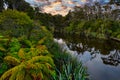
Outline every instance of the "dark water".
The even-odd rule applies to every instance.
[[[86,37],[82,37],[75,35],[64,35],[59,33],[55,33],[55,38],[60,39],[60,38],[64,40],[69,48],[71,49],[69,50],[77,51],[77,52],[79,55],[80,60],[83,62],[84,66],[86,66],[89,74],[90,74],[90,78],[93,80],[120,80],[120,43],[110,40],[91,39],[85,38]]]

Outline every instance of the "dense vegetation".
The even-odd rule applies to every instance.
[[[120,21],[116,21],[107,19],[104,20],[100,19],[95,19],[97,20],[93,20],[87,21],[83,20],[78,22],[73,22],[69,24],[71,25],[67,27],[64,29],[68,32],[67,33],[75,34],[84,35],[88,37],[102,38],[106,39],[104,38],[109,38],[113,37],[118,38],[120,39],[120,31],[119,33],[120,29]],[[74,26],[76,27],[73,27]]]
[[[39,12],[39,8],[35,7],[34,9],[34,11],[30,5],[23,0],[20,0],[20,2],[18,2],[15,0],[14,1],[8,0],[3,1],[3,0],[1,1],[1,5],[4,5],[2,4],[4,1],[7,5],[8,3],[8,8],[13,9],[13,10],[16,9],[19,11],[25,12],[29,15],[31,19],[36,20],[34,21],[42,24],[40,25],[46,26],[48,30],[50,30],[52,32],[62,32],[72,34],[76,34],[83,35],[89,37],[105,38],[103,39],[112,38],[120,38],[120,32],[119,34],[120,26],[120,17],[119,15],[120,11],[119,7],[120,5],[120,1],[118,0],[110,0],[110,2],[106,4],[101,5],[99,2],[96,2],[92,5],[87,5],[87,4],[82,7],[77,7],[77,5],[74,9],[74,11],[69,11],[69,13],[65,16],[64,17],[60,15],[54,15],[54,16],[50,14],[42,13]],[[21,3],[24,7],[20,6]],[[1,12],[3,8],[4,7],[1,7]]]
[[[112,9],[110,5],[114,5],[119,6],[119,3],[115,0],[111,0],[109,4],[104,5],[100,5],[97,1],[94,5],[90,6],[86,5],[83,7],[75,7],[74,11],[72,13],[71,11],[65,16],[58,15],[52,16],[51,14],[41,13],[39,12],[38,8],[33,9],[30,5],[23,0],[0,0],[0,80],[85,80],[86,71],[83,67],[81,62],[80,62],[68,53],[62,51],[58,45],[58,44],[53,41],[53,36],[50,32],[62,32],[70,34],[75,34],[84,35],[90,37],[105,38],[109,38],[114,37],[120,39],[120,21],[119,14],[120,10],[118,8]],[[7,4],[9,9],[5,10],[4,9],[4,4]]]
[[[47,29],[51,30],[53,32],[62,32],[66,33],[75,34],[83,35],[91,37],[104,38],[104,39],[113,37],[118,38],[119,38],[120,34],[119,32],[120,28],[120,15],[119,17],[120,10],[119,8],[120,4],[119,0],[118,1],[114,0],[110,0],[110,2],[106,4],[102,5],[100,3],[96,2],[92,5],[85,5],[82,7],[77,7],[77,5],[74,9],[74,11],[69,11],[69,13],[65,16],[64,17],[60,15],[56,15],[52,16],[51,14],[41,13],[36,13],[36,16],[35,14],[34,19],[42,21],[41,22],[41,24],[47,27]]]
[[[69,53],[63,52],[62,51],[58,45],[58,44],[53,41],[53,37],[51,33],[43,26],[37,20],[35,21],[31,19],[30,18],[26,13],[17,11],[18,10],[13,10],[7,9],[9,10],[2,11],[0,14],[0,80],[73,80],[71,79],[78,80],[85,80],[86,71],[84,67],[83,68],[82,63],[73,58]]]
[[[120,32],[119,34],[120,26],[120,19],[119,15],[120,9],[118,8],[119,4],[119,2],[115,2],[111,0],[112,1],[107,4],[103,5],[102,5],[97,2],[95,2],[93,6],[90,6],[86,5],[82,8],[80,7],[76,7],[74,11],[69,13],[70,14],[66,15],[70,17],[69,23],[70,24],[65,26],[67,27],[63,28],[64,33],[66,31],[67,33],[74,34],[84,35],[88,37],[88,36],[91,37],[104,38],[104,39],[113,37],[115,38],[119,38],[120,40]],[[112,7],[113,6],[115,7]]]

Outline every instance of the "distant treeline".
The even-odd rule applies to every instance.
[[[38,22],[42,25],[48,27],[46,28],[53,32],[61,32],[73,34],[80,34],[92,37],[106,38],[113,37],[120,38],[120,32],[119,34],[120,26],[120,0],[110,0],[110,2],[106,4],[102,4],[102,6],[99,2],[95,2],[92,6],[86,5],[85,5],[82,7],[74,7],[74,11],[69,11],[69,12],[66,16],[58,15],[54,15],[54,16],[50,14],[45,13],[41,13],[39,9],[41,8],[37,7],[34,8],[29,5],[31,4],[29,4],[23,0],[18,1],[16,0],[1,0],[0,3],[1,1],[0,11],[4,10],[3,5],[3,3],[5,3],[7,4],[9,9],[15,9],[19,11],[25,12],[29,15],[31,19],[33,19]]]

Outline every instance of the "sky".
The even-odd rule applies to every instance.
[[[85,4],[90,4],[94,2],[95,1],[99,1],[101,4],[109,2],[109,0],[25,0],[30,3],[31,3],[31,5],[37,6],[41,7],[42,11],[43,12],[47,13],[51,13],[53,15],[59,14],[64,16],[71,10],[73,10],[74,6],[83,6]]]

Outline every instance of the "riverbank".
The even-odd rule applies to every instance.
[[[119,21],[120,22],[119,20],[114,20],[116,21],[109,19],[104,19],[106,20],[100,19],[95,19],[97,20],[92,20],[86,21],[88,20],[82,20],[75,22],[74,21],[69,24],[69,26],[65,26],[65,27],[59,30],[55,30],[55,32],[57,31],[59,32],[60,30],[60,33],[70,34],[71,36],[71,34],[74,35],[78,35],[87,37],[92,38],[107,39],[116,38],[118,42],[118,39],[120,39],[120,31],[119,33],[120,29],[120,25]]]
[[[59,40],[62,39],[65,43],[66,45],[63,46],[66,48],[68,48],[78,54],[77,57],[82,61],[83,65],[87,67],[87,71],[89,75],[89,78],[92,80],[115,80],[113,79],[119,80],[120,76],[119,78],[120,67],[119,63],[120,59],[119,60],[120,54],[120,43],[116,41],[112,40],[108,40],[98,39],[91,38],[91,39],[83,37],[77,35],[75,36],[76,35],[71,35],[63,34],[57,33],[59,34],[55,34],[54,37]],[[105,76],[107,75],[108,77]]]
[[[78,80],[85,80],[86,76],[86,69],[81,65],[83,64],[75,59],[77,58],[75,58],[68,53],[64,51],[59,47],[58,43],[55,43],[53,39],[53,36],[50,31],[47,30],[46,27],[40,25],[39,23],[35,22],[28,16],[25,13],[14,10],[4,10],[0,15],[0,60],[0,80],[7,80],[5,79],[18,80],[73,80],[71,79]]]

